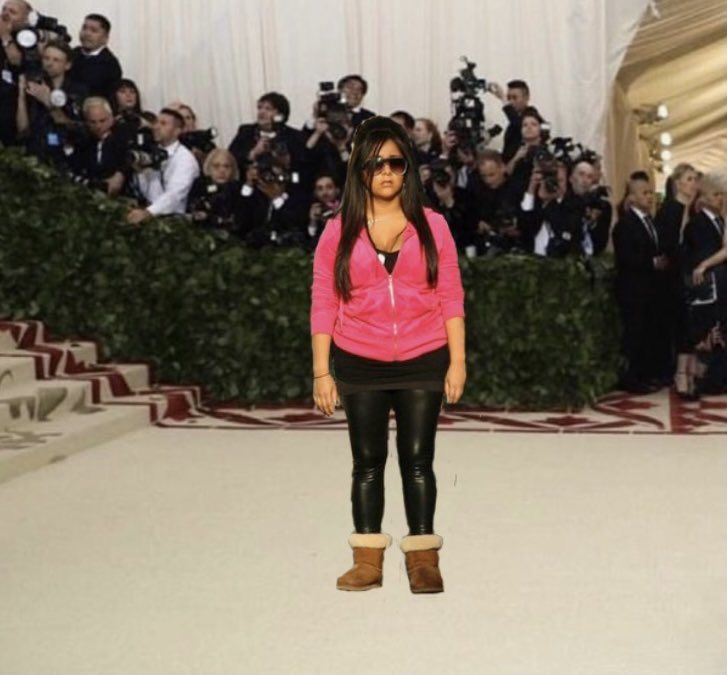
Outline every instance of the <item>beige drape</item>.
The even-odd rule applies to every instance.
[[[609,114],[606,154],[609,159],[609,176],[614,186],[622,186],[626,176],[633,170],[648,167],[648,142],[664,131],[670,132],[673,138],[671,166],[683,161],[692,163],[702,170],[727,170],[727,3],[723,0],[661,0],[655,4],[661,15],[658,19],[648,12],[626,54],[614,88]],[[667,120],[657,125],[639,127],[631,111],[641,105],[667,103],[670,114]],[[657,185],[663,184],[663,176],[657,176]]]

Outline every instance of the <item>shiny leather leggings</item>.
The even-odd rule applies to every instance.
[[[410,534],[432,534],[437,491],[436,480],[433,470],[434,444],[438,418],[444,393],[435,391],[398,389],[394,390],[364,391],[341,395],[341,400],[346,413],[353,458],[352,484],[351,497],[355,530],[359,533],[380,533],[384,507],[384,470],[388,452],[389,409],[394,408],[396,422],[396,442],[404,495],[405,510]]]

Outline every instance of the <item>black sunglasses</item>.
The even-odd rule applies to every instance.
[[[405,157],[400,156],[385,158],[378,156],[365,161],[365,166],[367,169],[375,174],[380,174],[383,170],[385,164],[387,163],[392,173],[396,175],[404,175],[408,168],[408,163]]]

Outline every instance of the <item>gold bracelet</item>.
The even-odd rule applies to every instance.
[[[328,375],[331,373],[329,372],[326,373],[318,376],[314,376],[313,379],[317,379],[326,375]]]

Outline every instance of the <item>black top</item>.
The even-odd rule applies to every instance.
[[[332,342],[331,348],[338,392],[344,394],[367,390],[398,389],[422,389],[444,391],[444,380],[450,362],[448,344],[413,358],[401,361],[383,361],[360,356],[342,349]],[[389,252],[377,249],[367,228],[369,238],[387,272],[391,275],[400,251]]]
[[[122,70],[119,62],[115,55],[105,46],[98,55],[86,55],[80,46],[73,49],[73,60],[70,77],[74,80],[83,84],[88,90],[90,95],[110,98],[112,87],[122,78]]]

